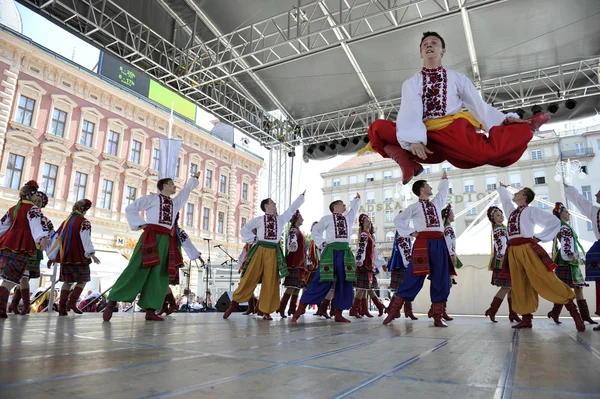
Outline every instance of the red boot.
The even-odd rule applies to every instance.
[[[383,322],[384,326],[390,323],[393,319],[401,317],[401,316],[400,312],[405,301],[405,299],[395,295],[389,305],[388,310],[388,315],[386,318]]]
[[[233,301],[232,300],[230,305],[223,315],[223,319],[227,319],[231,314],[233,312],[237,310],[240,303]]]
[[[282,318],[287,318],[286,314],[285,316],[285,311],[289,300],[290,298],[290,294],[286,293],[285,292],[281,299],[280,304],[280,306],[278,312]]]
[[[362,304],[362,299],[356,298],[355,296],[351,310],[355,310],[354,311],[353,313],[355,318],[360,319],[362,318],[361,314],[362,312],[362,308],[361,310]],[[335,317],[335,312],[334,315]]]
[[[509,321],[512,322],[519,322],[519,324],[522,320],[514,310],[513,311],[512,304],[512,298],[509,296],[507,299],[508,304],[509,308]]]
[[[559,321],[559,317],[563,306],[562,304],[554,304],[553,308],[547,315],[548,318],[552,318],[556,324],[560,324],[563,323]]]
[[[424,171],[421,164],[416,161],[413,154],[410,152],[405,150],[398,145],[386,144],[384,148],[385,153],[391,158],[401,167],[403,183],[405,185],[409,183],[413,177],[417,176]]]
[[[565,307],[569,312],[575,323],[577,331],[581,332],[585,331],[585,325],[575,303],[571,300],[569,300],[569,301],[565,306]]]
[[[253,297],[252,298],[248,300],[248,307],[247,311],[242,313],[244,315],[249,315],[255,312],[255,303],[256,299],[257,298]]]
[[[328,308],[330,304],[330,300],[326,299],[324,299],[319,306],[317,311],[316,316],[322,316],[326,318],[326,319],[330,319],[331,318],[328,313]]]
[[[6,287],[0,286],[0,319],[8,317],[7,312],[7,308],[9,293],[8,289]]]
[[[163,304],[160,311],[159,311],[158,315],[161,316],[166,313],[167,313],[169,309],[169,305],[165,297],[165,301],[164,299]]]
[[[150,321],[164,321],[164,319],[158,315],[156,313],[155,309],[146,309],[145,320]]]
[[[351,321],[343,317],[341,309],[335,309],[334,314],[334,318],[335,322],[351,323]],[[356,318],[356,315],[355,316]]]
[[[522,321],[516,325],[512,326],[512,328],[519,329],[528,329],[532,328],[532,323],[533,315],[531,314],[524,314],[523,317]]]
[[[295,312],[297,308],[298,296],[299,295],[292,295],[290,299],[290,302],[287,314],[289,315],[287,316],[292,316]]]
[[[412,302],[407,300],[404,303],[404,310],[405,316],[406,318],[410,318],[412,320],[418,320],[418,319],[414,314],[412,308]]]
[[[365,316],[369,318],[375,317],[369,312],[369,306],[368,301],[369,301],[367,297],[365,297],[361,299],[361,312],[362,316]]]
[[[264,316],[264,314],[260,309],[259,305],[260,299],[258,298],[257,297],[255,307],[255,311],[258,316]]]
[[[378,317],[380,317],[384,314],[385,308],[385,307],[378,297],[376,296],[374,296],[370,298],[373,302],[373,303],[378,310],[379,314],[378,313]]]
[[[172,292],[166,295],[166,301],[168,304],[168,310],[166,311],[166,315],[169,315],[173,313],[177,308],[177,304],[174,296]]]
[[[432,304],[429,310],[427,316],[429,317],[427,318],[432,318],[433,316],[433,304]]]
[[[68,310],[72,310],[77,314],[82,314],[83,312],[77,308],[77,300],[80,296],[83,290],[83,288],[79,287],[76,286],[71,292],[67,303],[67,312]]]
[[[305,313],[305,311],[307,304],[300,302],[299,306],[298,307],[291,320],[292,323],[296,323],[299,317]]]
[[[13,312],[14,314],[19,315],[20,313],[18,309],[18,306],[21,299],[21,291],[18,286],[14,294],[11,302],[8,308],[9,312]]]
[[[28,288],[24,289],[20,289],[19,291],[21,292],[23,303],[23,308],[20,313],[20,315],[26,315],[30,313],[30,290],[31,289]]]
[[[582,320],[591,324],[599,324],[591,318],[587,303],[588,302],[584,299],[580,300],[577,300],[577,305],[579,309],[581,316]]]
[[[444,307],[445,303],[441,302],[437,302],[439,303],[433,303],[432,306],[434,325],[436,327],[447,327],[447,325],[443,320],[443,315],[445,312]]]
[[[485,311],[485,316],[489,317],[490,319],[493,323],[497,323],[495,316],[499,308],[503,301],[503,298],[500,298],[495,296],[489,308]]]
[[[455,319],[451,317],[447,314],[446,307],[447,309],[447,303],[445,302],[443,302],[443,305],[442,318],[447,321],[451,321]]]
[[[264,313],[263,316],[263,320],[273,320],[273,319],[270,314],[271,313]],[[286,317],[285,315],[284,317]]]
[[[61,290],[60,292],[60,296],[59,300],[58,309],[59,316],[67,316],[68,314],[67,307],[67,303],[69,296],[69,291],[67,290]]]
[[[538,131],[540,127],[551,119],[549,114],[545,112],[539,112],[527,120],[532,131],[533,132],[534,132]]]
[[[103,311],[103,320],[106,321],[110,321],[112,317],[114,308],[116,306],[116,302],[114,301],[109,301]]]

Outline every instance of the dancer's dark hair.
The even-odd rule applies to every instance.
[[[340,200],[336,200],[336,201],[331,202],[329,206],[329,208],[330,212],[334,213],[334,206],[339,203],[343,203],[344,202]]]
[[[445,49],[445,41],[437,32],[427,31],[428,32],[424,32],[422,38],[420,42],[419,49],[420,49],[423,42],[427,37],[431,37],[432,36],[436,37],[440,40],[442,44],[442,48]]]
[[[428,182],[425,180],[419,180],[415,182],[412,187],[412,191],[418,198],[420,195],[420,193],[421,189],[425,187],[425,184]]]

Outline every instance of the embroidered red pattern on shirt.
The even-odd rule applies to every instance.
[[[362,232],[361,234],[359,243],[356,255],[356,260],[360,262],[362,258],[367,246],[368,242],[368,236],[366,232]]]
[[[348,229],[346,219],[343,215],[338,213],[336,213],[332,214],[333,217],[334,229],[335,238],[343,238],[347,239],[348,237]]]
[[[450,238],[451,244],[451,252],[455,253],[455,233],[452,227],[451,226],[447,226],[444,231],[444,234],[445,236]]]
[[[81,231],[84,231],[91,230],[91,224],[88,220],[84,220],[86,221],[83,221],[81,227]]]
[[[501,259],[504,255],[505,250],[504,246],[504,242],[501,237],[507,237],[507,233],[506,228],[502,227],[501,227],[494,229],[494,243],[496,251],[496,258]]]
[[[407,262],[404,266],[408,266],[408,262],[410,262],[411,256],[410,239],[406,237],[403,237],[399,236],[397,242],[399,250],[402,252],[403,259]]]
[[[0,223],[4,224],[8,219],[9,221],[9,216],[8,212],[6,213],[5,214],[0,221]],[[600,216],[600,213],[599,214]]]
[[[436,207],[428,200],[420,200],[420,201],[425,218],[426,227],[440,227],[440,221]]]
[[[422,87],[423,109],[423,120],[433,118],[442,117],[446,115],[447,103],[447,71],[442,66],[433,69],[423,68],[421,72],[422,76]]]
[[[172,226],[173,222],[173,200],[169,197],[165,196],[161,194],[158,195],[160,201],[159,218],[159,224],[162,224]]]
[[[31,221],[31,219],[41,218],[42,216],[42,214],[40,210],[36,207],[32,207],[28,212],[28,217]]]
[[[277,234],[277,216],[275,215],[271,215],[268,214],[264,215],[264,239],[272,240],[276,240],[278,239]]]
[[[563,250],[564,253],[568,256],[574,256],[573,250],[571,244],[572,244],[573,236],[572,232],[570,228],[566,226],[563,226],[560,230],[559,234],[560,236],[561,246]]]
[[[49,222],[51,226],[51,222],[44,216],[42,216],[40,222],[42,230],[42,231],[47,232],[49,232],[50,231]]]
[[[526,205],[522,205],[510,214],[507,227],[509,237],[521,234],[520,225],[520,221],[521,215],[523,211],[526,207]]]
[[[180,230],[179,235],[180,241],[183,242],[187,241],[190,238],[184,230]]]

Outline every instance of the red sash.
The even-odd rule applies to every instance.
[[[172,275],[176,273],[178,268],[183,264],[183,260],[181,252],[179,250],[177,237],[175,229],[169,229],[159,225],[149,224],[146,227],[141,237],[142,243],[141,249],[142,251],[142,263],[141,267],[152,267],[160,264],[160,258],[158,252],[158,244],[156,238],[156,234],[170,237],[169,243],[168,266],[169,274]]]
[[[428,242],[431,240],[445,240],[443,232],[437,231],[421,231],[415,241],[413,248],[412,260],[413,266],[413,276],[425,276],[430,274],[430,264],[428,250]],[[457,275],[453,265],[449,258],[449,269],[450,275]],[[445,251],[444,256],[450,257],[448,251]]]
[[[557,267],[556,263],[552,260],[546,251],[536,242],[531,238],[521,237],[519,238],[515,238],[509,239],[506,254],[503,260],[502,268],[499,274],[500,278],[510,279],[510,270],[508,260],[508,254],[511,247],[514,247],[529,244],[533,249],[538,257],[546,267],[547,267],[548,271],[553,271]]]

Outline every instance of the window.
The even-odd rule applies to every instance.
[[[475,192],[474,187],[474,181],[472,180],[465,180],[464,183],[464,192],[466,193],[470,193]]]
[[[575,151],[576,155],[584,155],[585,153],[585,146],[583,142],[577,142],[579,143],[575,143]]]
[[[241,227],[242,227],[247,223],[247,219],[244,217],[242,217],[241,220]]]
[[[194,213],[194,204],[190,203],[187,203],[186,210],[185,225],[189,227],[192,227],[193,225]]]
[[[383,175],[383,179],[386,180],[391,180],[392,178],[392,171],[384,171]]]
[[[95,124],[84,119],[81,132],[80,142],[79,144],[92,148],[92,141],[95,128]]]
[[[112,198],[113,192],[113,181],[108,180],[104,179],[102,184],[102,188],[100,202],[100,207],[104,209],[109,210],[111,209]]]
[[[74,189],[74,201],[77,201],[85,198],[86,190],[88,175],[80,172],[76,172],[75,176]]]
[[[427,175],[431,174],[431,169],[430,167],[426,167],[425,169],[424,167],[423,174]]]
[[[394,217],[393,210],[385,210],[385,220],[386,222],[390,222],[394,220]]]
[[[40,186],[41,191],[45,192],[48,197],[54,197],[56,182],[57,178],[58,166],[53,164],[45,163],[44,168],[42,179]]]
[[[349,184],[356,184],[357,182],[357,176],[350,176],[349,179]]]
[[[466,214],[469,215],[477,215],[477,208],[476,206],[472,206],[473,204],[473,202],[467,202],[465,206],[465,208],[467,208],[471,207],[467,212]]]
[[[205,175],[205,187],[211,189],[212,187],[212,174],[213,174],[212,170],[207,169]]]
[[[15,190],[19,190],[21,185],[21,180],[23,172],[24,164],[24,158],[23,156],[10,153],[7,165],[7,171],[5,177],[5,187]]]
[[[538,208],[543,209],[548,209],[549,207],[550,206],[546,204],[539,201],[537,201],[537,204]],[[548,201],[548,195],[538,195],[536,199]]]
[[[191,163],[190,166],[190,175],[192,175],[192,176],[196,174],[198,170],[198,164],[195,163]]]
[[[388,242],[393,242],[394,240],[395,233],[393,231],[389,231],[386,233],[385,240]]]
[[[135,187],[127,186],[126,191],[126,204],[128,205],[135,201],[136,199],[137,192],[137,188]]]
[[[338,178],[334,178],[332,182],[332,185],[335,187],[340,186],[340,179]]]
[[[452,168],[450,164],[448,163],[443,163],[442,166],[442,172],[449,172],[451,169]]]
[[[67,113],[58,109],[54,109],[51,124],[50,133],[58,137],[64,137],[65,127],[66,123]]]
[[[140,164],[141,160],[142,143],[139,141],[133,140],[131,146],[130,161],[137,164]]]
[[[366,175],[366,182],[373,182],[374,180],[374,175],[373,173],[369,173],[367,174]]]
[[[153,158],[152,167],[154,170],[158,170],[160,157],[160,153],[158,148],[153,148]]]
[[[203,207],[203,230],[204,230],[208,231],[210,226],[210,209],[205,207],[204,209]]]
[[[516,188],[521,187],[521,178],[520,174],[510,174],[509,177],[510,186]]]
[[[35,100],[31,98],[21,95],[19,101],[17,111],[16,122],[27,126],[31,126],[32,122],[35,105]]]
[[[592,199],[591,185],[587,185],[581,187],[582,191],[582,196],[586,198],[588,200],[594,202]],[[587,230],[592,230],[593,228],[593,226],[591,222],[589,220],[587,223]]]
[[[180,177],[180,172],[181,158],[178,158],[177,162],[176,167],[175,177]]]
[[[227,176],[225,175],[220,175],[220,184],[219,191],[222,193],[227,193]]]
[[[534,171],[534,184],[537,185],[544,185],[546,184],[545,175],[545,171]]]
[[[369,203],[374,203],[375,201],[375,195],[374,191],[370,191],[366,192],[366,202]]]
[[[248,200],[248,184],[246,183],[242,183],[242,199],[246,201]]]
[[[453,194],[453,188],[451,187],[449,187],[449,191],[448,189],[449,194]]]
[[[376,211],[369,211],[371,212],[366,212],[367,216],[368,215],[372,222],[374,222],[376,215]]]
[[[384,192],[384,201],[392,201],[393,199],[393,190],[391,189],[385,189]]]
[[[224,234],[224,216],[225,216],[224,212],[218,212],[218,216],[217,233],[220,234]]]
[[[113,156],[117,156],[118,151],[118,147],[120,135],[119,133],[113,131],[109,131],[107,145],[106,153],[111,155]]]
[[[493,191],[497,189],[497,180],[495,176],[491,176],[493,177],[486,177],[486,190],[489,191]]]
[[[539,160],[543,158],[543,155],[542,150],[534,150],[531,152],[531,156],[532,160]]]

